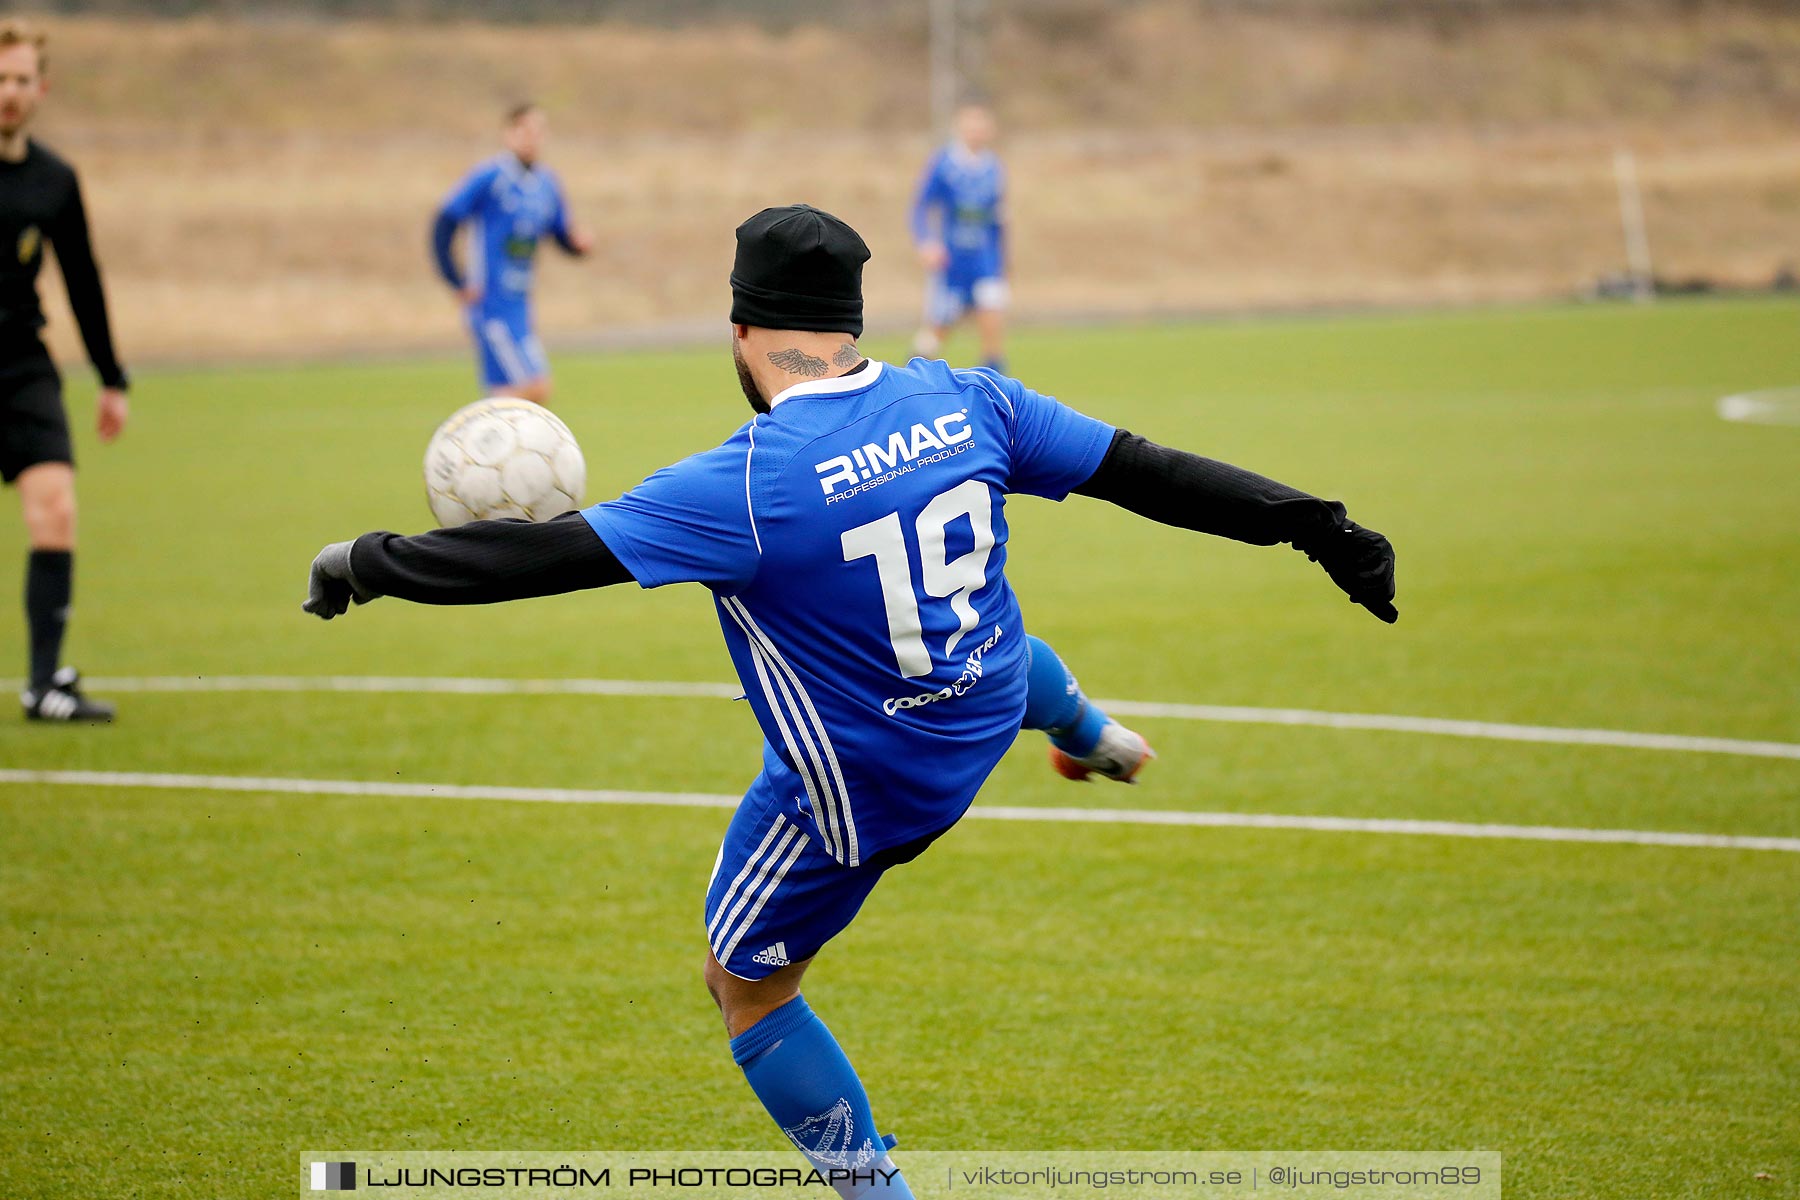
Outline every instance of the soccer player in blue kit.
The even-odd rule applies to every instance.
[[[928,273],[923,322],[914,345],[916,354],[935,359],[948,332],[969,312],[974,312],[984,365],[1004,373],[1005,312],[1011,297],[1006,279],[1004,205],[1006,174],[993,148],[995,124],[991,110],[982,103],[967,103],[956,112],[952,140],[933,155],[918,186],[910,218],[911,233],[921,261]]]
[[[313,561],[305,610],[327,619],[381,595],[442,604],[491,602],[633,581],[646,588],[691,581],[711,589],[729,652],[765,738],[762,768],[730,822],[705,896],[706,982],[725,1019],[733,1057],[777,1125],[844,1196],[911,1196],[850,1061],[799,991],[809,961],[852,919],[883,873],[918,856],[959,819],[1022,728],[1046,731],[1065,772],[1131,781],[1150,752],[1143,739],[1110,719],[1085,697],[1052,648],[1028,634],[1006,575],[1008,495],[1093,496],[1162,522],[1258,544],[1290,543],[1321,564],[1352,600],[1393,622],[1393,551],[1383,536],[1346,520],[1343,508],[1239,468],[1161,446],[1083,414],[998,373],[919,359],[897,367],[861,355],[863,240],[843,222],[810,206],[765,209],[739,227],[732,282],[733,359],[754,417],[722,444],[659,471],[619,498],[545,522],[485,521],[408,537],[380,531],[328,546]]]
[[[570,256],[584,256],[592,250],[592,236],[570,221],[561,182],[540,160],[547,131],[547,117],[535,103],[522,103],[508,112],[503,137],[505,150],[473,169],[442,204],[432,227],[432,249],[438,272],[463,303],[476,349],[482,385],[490,395],[507,394],[547,404],[550,393],[548,362],[533,327],[530,295],[537,242],[548,235]],[[458,227],[470,226],[468,272],[458,266],[452,246]]]

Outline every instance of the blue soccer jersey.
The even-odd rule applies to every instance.
[[[1004,275],[1004,208],[1005,174],[997,156],[989,149],[974,154],[953,143],[934,153],[918,186],[910,218],[915,243],[940,242],[950,257],[945,274],[952,279],[966,277],[971,281]]]
[[[476,167],[447,198],[439,211],[439,229],[469,225],[467,278],[482,291],[481,307],[494,311],[525,308],[528,300],[537,245],[543,237],[553,236],[568,249],[570,238],[567,209],[561,185],[555,174],[543,166],[527,167],[510,153],[502,153]],[[440,236],[437,255],[440,272],[451,285],[459,288],[464,281],[449,255],[448,239]]]
[[[764,770],[751,792],[780,804],[769,825],[798,825],[838,863],[855,867],[873,855],[945,828],[960,816],[1019,731],[1026,695],[1026,644],[1018,603],[1005,577],[1008,493],[1061,498],[1092,475],[1110,446],[1113,429],[998,374],[917,359],[902,368],[873,361],[852,375],[795,386],[719,447],[663,469],[623,496],[584,510],[586,519],[644,588],[696,581],[711,588],[733,662],[766,739]]]

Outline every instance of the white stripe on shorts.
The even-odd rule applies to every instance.
[[[794,831],[798,836],[773,876],[761,892],[756,902],[738,926],[737,930],[718,957],[721,965],[728,963],[739,943],[756,921],[763,908],[776,891],[789,869],[807,846],[808,838],[795,827]]]
[[[708,940],[713,940],[721,919],[740,887],[787,822],[785,817],[778,813],[774,822],[758,847],[747,859],[744,865],[727,889],[707,928]],[[721,845],[720,860],[722,864],[724,849]],[[714,873],[715,878],[720,864],[715,864]]]
[[[530,370],[504,322],[496,318],[489,318],[483,324],[484,335],[506,374],[508,383],[519,383],[535,378],[535,373]]]
[[[784,831],[771,852],[762,856],[756,876],[737,898],[736,904],[730,909],[713,939],[713,950],[722,965],[727,955],[723,948],[727,944],[736,944],[730,937],[735,928],[740,936],[739,917],[755,893],[763,887],[776,860],[786,853],[798,837],[804,843],[804,837],[796,825],[787,823]],[[721,912],[725,906],[721,901]]]

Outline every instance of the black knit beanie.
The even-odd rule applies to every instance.
[[[861,236],[841,219],[806,204],[764,209],[736,228],[736,257],[730,279],[733,296],[731,322],[766,328],[848,333],[859,338],[863,329],[862,266],[871,255]]]

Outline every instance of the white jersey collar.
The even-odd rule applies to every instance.
[[[848,374],[831,378],[797,384],[783,390],[769,401],[770,411],[786,400],[797,397],[849,393],[869,386],[878,380],[886,364],[878,360],[867,360],[866,366]]]

